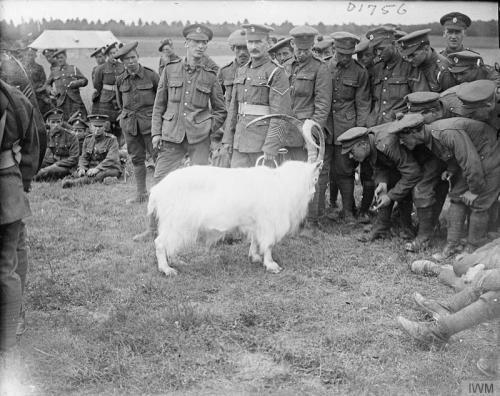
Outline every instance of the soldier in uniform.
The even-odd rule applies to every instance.
[[[101,182],[107,177],[120,177],[121,171],[121,164],[120,164],[118,143],[115,136],[104,132],[109,117],[105,115],[95,115],[91,114],[88,117],[92,134],[86,137],[83,144],[82,153],[78,162],[78,168],[74,175],[73,179],[64,179],[61,187],[66,188]]]
[[[138,42],[132,42],[121,47],[116,54],[116,58],[122,60],[126,70],[116,80],[117,103],[122,110],[118,118],[127,145],[127,149],[132,161],[137,188],[137,192],[134,198],[127,200],[127,204],[145,202],[148,197],[146,186],[146,153],[152,155],[153,151],[151,136],[151,120],[156,93],[158,88],[159,76],[155,71],[139,64],[139,55],[137,51]]]
[[[82,149],[84,140],[87,136],[91,134],[88,123],[81,112],[77,112],[71,116],[67,123],[71,125],[71,130],[77,138],[79,146],[79,157],[82,153]]]
[[[232,152],[231,167],[253,167],[256,161],[263,153],[266,161],[275,161],[279,149],[283,146],[287,129],[282,120],[274,118],[256,123],[247,128],[247,124],[257,117],[270,114],[291,114],[290,88],[287,74],[283,67],[271,59],[268,52],[269,47],[268,36],[273,29],[264,25],[249,24],[242,26],[245,30],[247,45],[250,55],[250,62],[238,69],[233,88],[233,92],[222,142],[228,151]]]
[[[159,75],[161,76],[163,70],[166,64],[167,64],[171,61],[179,59],[179,58],[175,53],[173,49],[173,42],[170,38],[166,38],[160,42],[159,50],[160,54],[159,67]]]
[[[287,67],[293,60],[293,49],[291,43],[292,37],[286,37],[288,38],[283,38],[279,40],[276,44],[269,48],[269,52],[279,64],[283,66],[287,69]]]
[[[49,64],[50,68],[50,73],[58,67],[57,61],[54,56],[53,56],[56,51],[57,53],[57,49],[44,49],[42,52],[42,54],[46,59]]]
[[[406,35],[397,40],[401,56],[414,67],[422,71],[429,84],[430,90],[434,92],[441,92],[449,87],[451,77],[448,69],[451,63],[447,58],[439,54],[431,47],[428,34],[432,29],[423,29]]]
[[[90,54],[90,57],[94,57],[96,62],[96,64],[92,69],[91,75],[92,81],[94,80],[94,76],[96,68],[101,65],[105,63],[106,59],[106,57],[103,51],[105,50],[106,46],[101,46],[103,47],[96,48],[95,51]]]
[[[452,77],[449,86],[458,85],[466,82],[470,82],[483,79],[486,79],[494,81],[500,86],[500,75],[493,67],[484,64],[481,56],[473,51],[464,50],[453,54],[449,56],[452,65],[449,68]]]
[[[326,61],[330,60],[333,56],[335,51],[334,46],[334,41],[331,37],[319,35],[316,39],[316,43],[313,47],[314,52],[316,52],[319,57]]]
[[[160,81],[154,105],[152,120],[153,147],[159,150],[153,179],[157,183],[174,170],[182,166],[183,160],[187,153],[193,165],[209,165],[210,135],[218,130],[223,124],[226,118],[226,112],[222,90],[217,78],[217,72],[213,69],[206,66],[203,62],[208,43],[213,38],[213,33],[208,27],[198,24],[192,24],[183,29],[183,35],[186,40],[187,55],[185,59],[172,61],[166,65]],[[135,241],[143,241],[152,238],[156,232],[156,222],[153,215],[149,219],[149,225],[146,231],[133,237]]]
[[[376,239],[390,237],[391,219],[392,210],[395,202],[402,208],[402,226],[409,230],[412,228],[411,215],[412,202],[410,193],[421,177],[420,167],[410,152],[400,145],[398,137],[385,124],[369,129],[365,127],[354,127],[341,134],[337,140],[342,144],[342,154],[347,155],[353,160],[358,162],[369,161],[374,171],[374,178],[377,189],[377,219],[369,236],[360,238],[363,242],[372,241]]]
[[[425,91],[429,91],[429,85],[424,75],[419,69],[415,68],[409,63],[403,60],[396,47],[394,41],[394,30],[384,26],[370,30],[365,36],[370,40],[370,44],[374,51],[376,56],[380,57],[381,61],[375,64],[371,84],[372,102],[372,110],[367,122],[368,126],[371,126],[391,121],[395,119],[397,113],[402,111],[407,107],[403,97],[412,92]]]
[[[315,37],[318,33],[316,29],[308,26],[300,26],[292,29],[289,33],[292,37],[292,45],[294,53],[290,67],[290,73],[289,77],[292,114],[297,118],[301,120],[311,119],[324,128],[331,108],[332,83],[326,63],[312,54],[312,49]],[[325,152],[324,165],[320,174],[315,194],[309,208],[309,225],[317,226],[320,218],[324,215],[325,207],[325,195],[328,183],[329,161],[331,161],[331,150]],[[300,131],[296,129],[292,129],[285,139],[285,146],[291,160],[307,161],[307,154],[304,148],[305,143]]]
[[[441,17],[440,22],[444,29],[443,35],[446,41],[446,48],[439,53],[447,58],[451,54],[465,50],[470,48],[464,48],[463,41],[466,29],[471,26],[471,19],[467,15],[457,12],[452,12]]]
[[[75,111],[79,110],[86,115],[87,111],[80,94],[80,88],[86,86],[88,81],[76,66],[67,64],[67,56],[65,48],[54,53],[53,56],[57,61],[58,68],[52,69],[46,83],[47,86],[53,86],[50,93],[56,98],[56,107],[63,109],[63,119],[67,120]]]
[[[436,156],[447,164],[446,172],[443,177],[450,179],[451,188],[450,193],[449,224],[447,236],[447,244],[441,253],[432,257],[441,260],[450,256],[460,250],[460,241],[468,207],[471,210],[467,242],[469,250],[484,244],[488,225],[488,211],[500,194],[500,144],[497,139],[497,131],[482,122],[466,118],[458,117],[446,119],[439,119],[439,113],[422,114],[409,114],[402,118],[411,117],[420,118],[424,123],[424,116],[429,123],[419,127],[399,131],[400,140],[408,149],[413,150],[418,144],[424,144]]]
[[[62,110],[56,108],[48,112],[45,116],[49,129],[47,147],[41,167],[34,179],[36,181],[41,181],[56,180],[64,177],[70,174],[78,162],[79,154],[79,149],[78,140],[75,134],[62,126],[63,116]]]
[[[371,80],[373,70],[374,62],[375,57],[373,52],[373,48],[370,47],[370,42],[368,39],[364,38],[356,45],[355,50],[356,58],[367,70]]]
[[[92,97],[93,104],[92,109],[93,114],[106,114],[112,130],[109,132],[116,136],[120,144],[123,139],[119,123],[117,120],[120,110],[116,98],[116,78],[125,71],[123,64],[114,58],[118,50],[118,43],[115,42],[105,48],[103,52],[107,57],[106,62],[96,68],[93,79],[94,93]]]
[[[333,90],[331,112],[327,126],[333,138],[333,154],[330,172],[330,186],[336,184],[340,191],[343,205],[342,214],[345,220],[352,223],[354,219],[354,210],[355,206],[354,195],[354,177],[356,162],[350,159],[347,154],[341,154],[341,146],[337,139],[345,131],[355,126],[361,127],[366,125],[367,118],[370,112],[371,102],[369,79],[368,73],[365,67],[352,57],[356,44],[360,42],[359,37],[347,32],[337,32],[331,35],[335,41],[335,55],[329,62],[329,67],[333,84]],[[364,189],[361,212],[367,213],[373,198],[374,187],[372,178],[363,179]],[[335,190],[331,196],[336,197]]]
[[[26,193],[30,190],[31,180],[38,167],[39,159],[38,136],[34,119],[33,107],[25,96],[17,89],[8,85],[4,81],[0,81],[0,233],[0,290],[2,297],[0,301],[0,353],[8,352],[16,343],[16,335],[20,335],[25,331],[24,311],[22,301],[28,266],[28,260],[26,242],[26,231],[23,219],[31,215],[29,204]]]
[[[45,114],[50,108],[51,104],[50,99],[47,94],[45,88],[46,75],[43,67],[39,64],[35,62],[37,50],[29,47],[23,51],[22,58],[22,63],[27,74],[32,84],[41,114]]]
[[[462,116],[485,122],[500,132],[500,89],[495,82],[488,80],[478,80],[476,81],[462,84],[457,87],[456,95],[458,99],[462,104],[460,112]]]

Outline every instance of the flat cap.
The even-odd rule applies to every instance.
[[[121,59],[130,52],[138,47],[138,42],[136,41],[126,44],[124,44],[121,48],[120,47],[115,55],[116,60],[117,59]]]
[[[370,42],[368,39],[364,38],[357,44],[356,44],[354,53],[360,53],[365,51],[369,49],[369,46]]]
[[[380,44],[385,41],[389,41],[391,42],[395,40],[395,29],[391,27],[387,26],[380,26],[370,30],[366,34],[366,38],[370,39],[370,46],[374,47]]]
[[[424,116],[420,113],[406,113],[400,120],[396,120],[385,124],[381,124],[369,129],[375,133],[382,130],[388,133],[396,133],[407,132],[424,124]]]
[[[360,38],[358,36],[348,32],[344,32],[340,31],[341,32],[334,32],[329,36],[334,39],[336,51],[343,54],[353,54],[355,51],[355,46],[360,42]]]
[[[316,42],[314,46],[314,48],[318,48],[317,49],[322,51],[323,50],[334,44],[334,40],[329,36],[321,36],[321,35],[316,38]]]
[[[204,40],[209,41],[213,38],[213,33],[211,29],[204,25],[200,24],[191,24],[193,25],[186,26],[183,30],[182,35],[187,39],[200,40]]]
[[[497,89],[497,86],[495,82],[491,80],[477,80],[470,82],[461,84],[457,90],[457,96],[463,104],[463,107],[467,109],[483,108],[488,104],[494,101],[494,96]]]
[[[267,39],[268,36],[270,32],[274,31],[274,29],[273,28],[266,25],[256,24],[245,24],[241,26],[245,29],[246,36],[246,40],[258,40]]]
[[[79,119],[84,119],[83,114],[80,110],[77,110],[70,116],[67,122],[70,124],[76,120]]]
[[[54,57],[56,57],[61,54],[67,55],[67,50],[65,49],[59,49],[55,51],[52,55]]]
[[[160,41],[160,45],[158,49],[158,50],[160,53],[165,45],[173,46],[173,41],[169,38],[167,38]]]
[[[462,13],[458,12],[452,12],[443,16],[440,20],[440,24],[447,28],[453,28],[463,30],[468,28],[471,24],[471,19],[466,15]]]
[[[60,119],[62,120],[64,112],[61,109],[57,108],[52,108],[44,114],[44,119],[47,121],[51,119],[58,120],[56,119]]]
[[[232,46],[245,46],[247,45],[245,31],[242,29],[237,29],[229,35],[228,40],[229,45]]]
[[[103,52],[105,48],[105,46],[97,48],[90,54],[90,57],[94,57],[98,55],[99,54],[104,54],[104,52]]]
[[[314,44],[314,38],[320,33],[316,29],[312,27],[307,25],[302,25],[304,26],[299,26],[295,27],[290,30],[289,34],[293,37],[295,45],[300,49],[305,49],[312,48]]]
[[[288,37],[286,38],[282,38],[278,40],[278,42],[271,47],[269,49],[270,54],[271,53],[276,51],[277,50],[286,46],[287,46],[291,47],[291,43],[292,37]]]
[[[365,127],[354,127],[349,129],[340,135],[336,140],[341,143],[342,147],[341,154],[345,154],[349,152],[352,148],[360,139],[364,138],[368,135],[369,129]]]
[[[109,116],[108,115],[98,114],[91,114],[87,116],[88,119],[90,124],[95,125],[103,125],[109,120]]]
[[[400,52],[403,57],[411,54],[421,47],[424,44],[430,44],[428,33],[432,30],[430,29],[424,29],[422,30],[414,31],[398,39],[397,42],[400,47]]]
[[[394,36],[396,40],[408,34],[407,32],[397,29],[396,31],[395,29]]]
[[[449,68],[450,72],[455,73],[460,73],[467,70],[478,66],[482,63],[482,59],[481,55],[469,50],[465,50],[455,53],[451,54],[447,57],[451,60],[451,64]]]
[[[104,47],[103,51],[102,51],[104,55],[107,55],[111,49],[115,48],[119,48],[119,44],[118,42],[114,42]]]
[[[436,92],[425,91],[421,92],[417,92],[411,93],[405,96],[405,100],[407,105],[408,110],[410,113],[414,113],[440,107],[440,101],[439,103],[440,94]]]
[[[52,57],[53,53],[57,51],[57,49],[54,49],[48,48],[43,50],[42,49],[42,54],[45,56],[51,55]]]

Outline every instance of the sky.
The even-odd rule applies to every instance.
[[[82,18],[105,21],[112,19],[129,22],[136,21],[141,18],[143,22],[150,21],[209,21],[214,23],[243,21],[246,17],[251,23],[280,23],[287,20],[294,24],[315,24],[321,22],[328,24],[356,23],[364,25],[384,23],[406,24],[414,24],[438,21],[441,15],[454,11],[459,11],[468,15],[473,20],[498,20],[497,2],[478,2],[474,1],[460,2],[382,1],[262,1],[162,1],[76,0],[72,1],[62,0],[0,0],[0,19],[19,23],[23,20],[59,19]]]

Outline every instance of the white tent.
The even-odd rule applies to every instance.
[[[83,30],[44,30],[43,33],[29,46],[37,49],[54,48],[59,49],[63,48],[70,49],[94,49],[114,42],[118,40],[111,31]]]

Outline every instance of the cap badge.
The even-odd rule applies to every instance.
[[[369,39],[369,40],[373,40],[374,39],[374,35],[372,34],[370,34]]]
[[[459,62],[459,59],[456,57],[454,57],[453,60],[456,64],[457,63]]]
[[[457,23],[457,21],[458,21],[456,17],[455,16],[452,20],[453,23]]]
[[[195,33],[201,33],[201,28],[199,27],[197,27],[195,31],[197,32]]]
[[[250,29],[251,32],[255,32],[255,27],[252,26]]]

